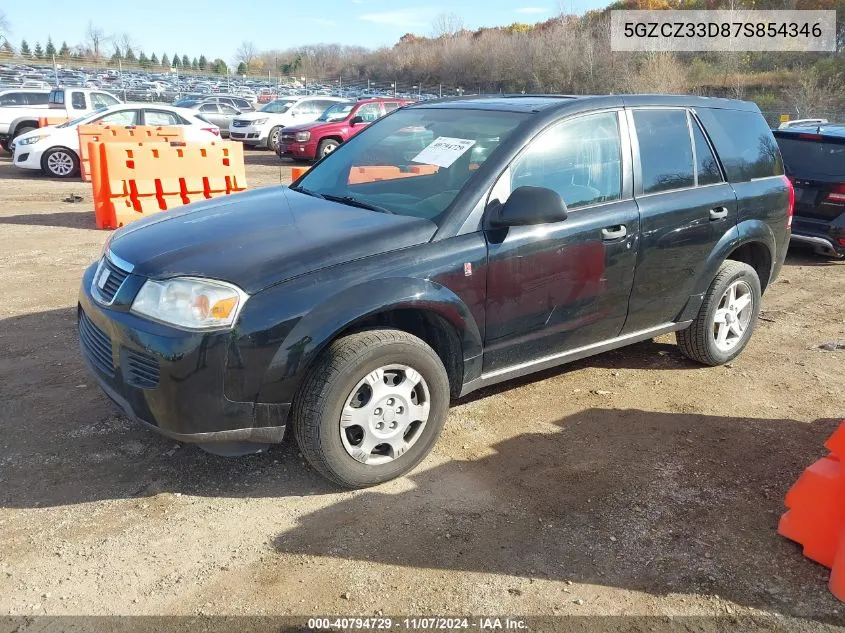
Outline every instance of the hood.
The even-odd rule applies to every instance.
[[[254,120],[271,117],[278,117],[283,116],[288,113],[279,113],[263,112],[257,110],[253,111],[248,111],[234,117],[234,118],[246,120]]]
[[[334,126],[338,123],[342,123],[344,121],[334,122],[312,121],[310,122],[287,126],[283,129],[285,133],[292,133],[311,130],[317,127],[324,126]]]
[[[206,201],[156,215],[129,225],[115,233],[109,248],[118,257],[134,265],[136,274],[154,278],[181,276],[196,276],[228,281],[253,294],[269,286],[312,271],[361,258],[428,242],[437,230],[436,224],[427,220],[360,209],[298,193],[280,185]]]

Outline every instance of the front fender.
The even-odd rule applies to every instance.
[[[375,314],[397,309],[412,309],[434,313],[451,323],[460,338],[464,363],[482,355],[482,335],[467,305],[449,288],[427,279],[405,278],[389,278],[350,287],[326,298],[312,309],[301,316],[279,346],[266,371],[258,397],[259,402],[287,403],[291,402],[308,368],[320,353],[339,333],[350,325]]]

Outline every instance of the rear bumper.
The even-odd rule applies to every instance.
[[[818,219],[795,215],[791,242],[811,246],[823,254],[836,257],[845,256],[845,212],[833,220]]]

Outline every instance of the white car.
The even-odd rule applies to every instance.
[[[52,177],[64,178],[78,175],[80,165],[77,125],[97,123],[120,126],[139,125],[162,126],[185,126],[184,136],[186,142],[208,142],[221,140],[219,127],[198,117],[196,111],[164,105],[122,104],[105,108],[61,125],[41,128],[16,137],[11,146],[14,165],[22,169],[39,170]]]
[[[287,126],[314,121],[327,109],[333,105],[348,100],[337,98],[336,97],[285,97],[274,100],[254,112],[242,114],[234,119],[230,128],[230,138],[249,145],[264,146],[274,151],[278,143],[281,129]]]

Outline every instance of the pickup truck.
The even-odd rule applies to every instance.
[[[119,104],[120,100],[108,93],[97,89],[73,88],[58,88],[50,91],[46,104],[0,106],[0,146],[8,152],[11,141],[18,136],[31,131],[39,127],[38,119],[43,117],[75,119],[101,108]]]

